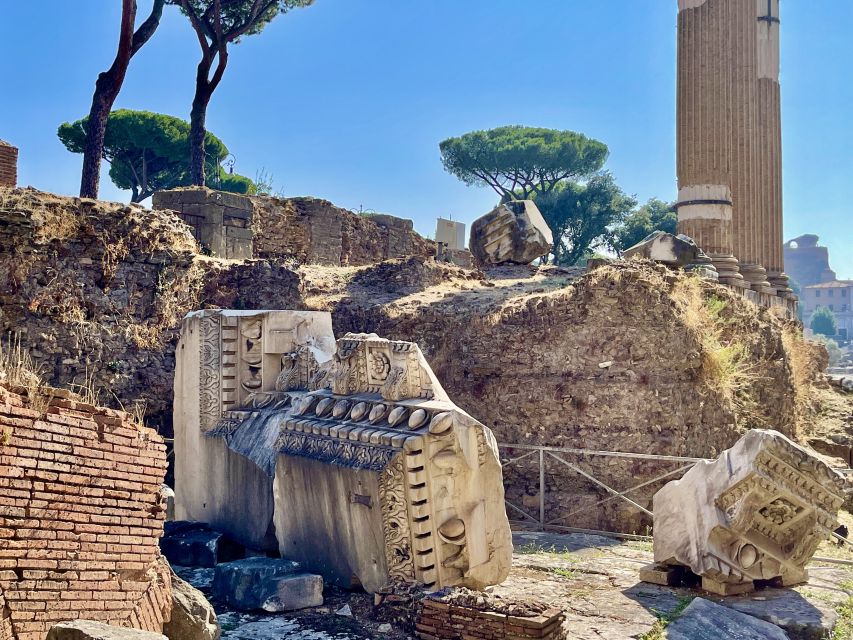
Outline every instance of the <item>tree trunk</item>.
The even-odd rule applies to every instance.
[[[196,88],[190,118],[190,176],[192,185],[205,186],[205,156],[206,112],[212,93],[208,79],[208,75],[211,67],[211,59],[206,55],[199,64],[197,69]]]
[[[88,118],[86,142],[84,150],[83,165],[81,178],[80,197],[98,198],[100,170],[106,127],[109,114],[122,85],[132,54],[134,27],[136,8],[136,0],[122,0],[122,15],[118,51],[111,67],[99,75],[97,81]]]

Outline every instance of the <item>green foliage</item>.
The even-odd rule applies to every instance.
[[[605,144],[576,132],[518,126],[516,125],[469,133],[442,141],[439,146],[445,169],[468,185],[490,186],[505,200],[530,198],[533,194],[544,195],[556,189],[564,181],[582,179],[602,169],[609,152]]]
[[[659,230],[675,234],[677,225],[677,214],[674,205],[652,197],[647,203],[627,216],[621,225],[614,230],[612,247],[618,254],[640,242],[653,232]]]
[[[182,12],[193,20],[198,22],[209,39],[216,40],[217,29],[221,29],[225,42],[238,41],[242,36],[260,33],[273,18],[292,9],[310,6],[314,0],[221,0],[220,5],[221,9],[219,18],[214,15],[214,0],[168,0],[168,3],[179,6]]]
[[[640,636],[640,640],[663,640],[667,637],[665,629],[669,624],[678,618],[692,601],[693,597],[684,597],[679,600],[678,605],[671,611],[667,613],[652,609],[658,619],[654,626],[646,633]]]
[[[814,333],[830,337],[834,336],[837,332],[837,325],[834,313],[827,306],[819,306],[814,312],[810,321],[810,328]]]
[[[220,175],[220,179],[217,188],[224,191],[241,194],[252,195],[256,194],[256,187],[254,183],[250,178],[237,174],[230,174],[225,172],[224,168],[219,167]]]
[[[636,205],[636,200],[621,190],[610,173],[604,172],[594,176],[585,183],[565,181],[558,184],[550,191],[544,194],[534,193],[533,199],[554,234],[554,264],[570,266],[575,264],[599,244],[606,244],[610,241],[611,228],[624,220]]]
[[[142,201],[156,191],[189,184],[189,122],[172,116],[144,111],[118,110],[110,113],[107,125],[103,156],[111,165],[109,174],[116,187],[132,190],[132,202]],[[208,132],[205,137],[206,154],[214,176],[217,166],[222,177],[221,190],[243,193],[252,193],[253,185],[248,178],[225,174],[220,164],[228,154],[228,149],[220,139]],[[72,153],[82,153],[85,146],[87,117],[71,123],[63,123],[58,129],[58,138]]]

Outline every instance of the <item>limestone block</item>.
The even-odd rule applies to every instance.
[[[497,206],[490,212],[478,219],[472,225],[468,248],[482,265],[494,265],[506,263],[526,264],[550,252],[553,246],[553,234],[533,201],[528,200],[503,203]]]
[[[787,640],[788,636],[782,629],[770,623],[700,598],[695,598],[676,620],[666,627],[666,636],[668,640]]]
[[[683,267],[696,262],[703,255],[700,249],[692,239],[684,235],[675,235],[662,231],[655,231],[635,245],[624,251],[622,255],[624,258],[639,257],[670,265]]]
[[[326,579],[347,587],[359,585],[373,593],[394,582],[418,582],[433,588],[454,585],[481,588],[504,581],[511,564],[512,542],[503,500],[503,483],[496,442],[490,430],[452,404],[415,343],[384,340],[373,334],[349,334],[339,341],[334,361],[318,372],[313,385],[318,387],[291,410],[282,425],[275,479],[275,529],[281,555],[299,560],[307,568],[323,574]]]
[[[51,628],[47,635],[47,640],[166,640],[165,636],[159,633],[124,627],[110,625],[100,622],[89,620],[74,620],[76,621],[58,623]]]
[[[184,319],[176,355],[175,400],[174,406],[176,515],[179,519],[206,522],[213,528],[226,533],[247,547],[262,550],[274,550],[278,546],[272,531],[273,501],[274,447],[282,416],[252,417],[259,407],[289,406],[292,398],[304,394],[311,376],[319,365],[331,359],[335,346],[330,314],[326,312],[209,310],[191,313]],[[231,417],[231,411],[246,409],[236,417]]]
[[[178,566],[201,567],[214,567],[217,563],[243,557],[244,551],[242,547],[220,532],[212,530],[202,523],[177,521],[165,523],[164,534],[160,541],[160,549],[170,564]]]
[[[238,609],[246,611],[261,610],[272,612],[281,612],[323,605],[323,582],[321,576],[300,572],[300,564],[292,561],[267,558],[251,558],[219,565],[215,569],[213,584],[213,592],[217,598]]]
[[[172,589],[172,610],[170,620],[164,624],[163,633],[170,640],[218,640],[220,636],[220,629],[214,609],[201,592],[180,578],[173,574],[171,579]]]
[[[805,567],[821,542],[838,526],[837,513],[844,501],[843,478],[822,461],[778,432],[767,430],[751,430],[714,462],[699,462],[679,480],[667,484],[654,496],[654,557],[656,563],[685,566],[703,578],[703,586],[724,596],[738,591],[741,585],[751,586],[752,581],[779,578],[788,585],[806,579]]]

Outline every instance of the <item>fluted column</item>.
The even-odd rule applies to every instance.
[[[678,33],[677,117],[678,232],[691,236],[709,256],[720,274],[720,281],[730,285],[750,287],[738,271],[738,260],[733,256],[735,247],[731,172],[734,114],[732,77],[733,58],[731,35],[732,0],[679,0]]]
[[[757,75],[759,111],[761,119],[759,129],[761,205],[762,235],[764,242],[760,258],[767,271],[769,282],[777,294],[787,296],[793,294],[788,285],[788,277],[784,274],[783,253],[782,155],[781,120],[781,90],[779,81],[780,63],[780,23],[779,0],[756,0],[758,12],[757,28],[758,60]]]

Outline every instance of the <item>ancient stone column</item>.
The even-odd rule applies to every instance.
[[[738,261],[734,256],[733,195],[731,176],[731,158],[733,154],[733,105],[731,28],[732,0],[679,0],[678,35],[677,118],[678,230],[694,239],[709,256],[719,272],[722,283],[749,288],[739,272]]]
[[[760,262],[766,267],[768,280],[778,295],[789,296],[793,294],[788,285],[788,277],[784,274],[783,249],[781,114],[781,96],[779,79],[780,63],[780,37],[779,0],[756,0],[758,12],[758,61],[757,70],[759,122],[759,185],[761,192],[760,201],[763,245],[761,249]]]

